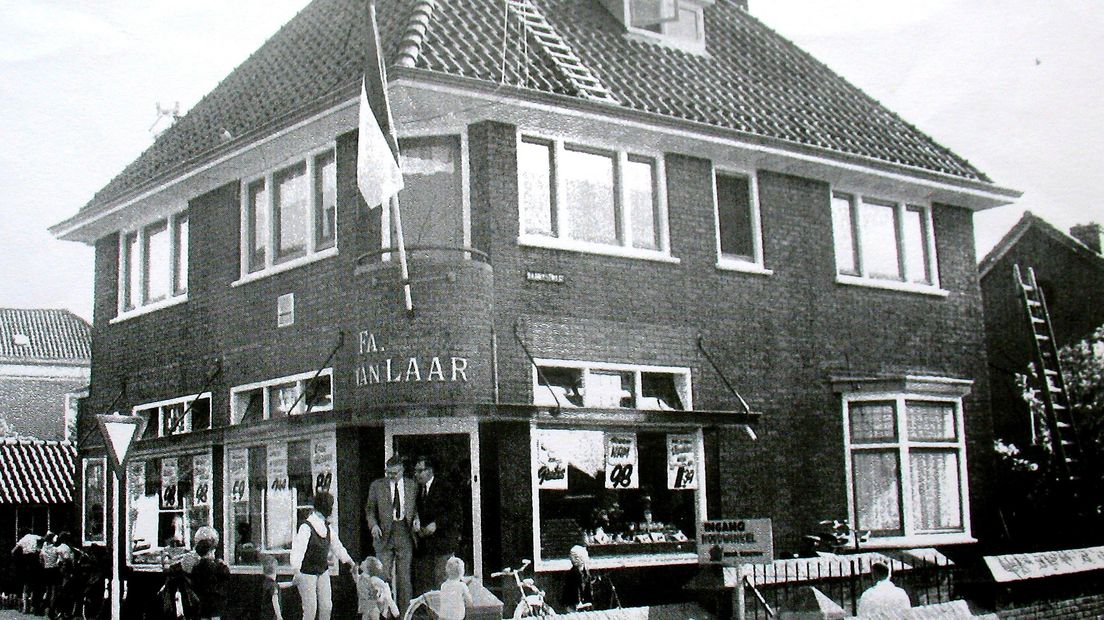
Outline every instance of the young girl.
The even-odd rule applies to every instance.
[[[281,587],[276,580],[278,562],[275,557],[267,555],[262,558],[262,568],[264,576],[261,599],[259,607],[260,611],[259,620],[283,620],[280,598],[280,591]]]
[[[369,556],[361,563],[356,580],[358,599],[358,612],[363,620],[374,620],[398,618],[399,613],[389,585],[381,576],[383,571],[382,561],[373,556]]]
[[[454,556],[448,559],[446,563],[446,573],[447,579],[440,587],[440,620],[464,620],[466,613],[466,608],[472,604],[472,597],[468,585],[463,579],[465,565],[462,559]]]

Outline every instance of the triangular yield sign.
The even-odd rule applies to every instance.
[[[147,422],[143,416],[127,416],[115,414],[113,415],[99,415],[95,417],[102,433],[105,437],[112,465],[117,472],[121,473],[129,452],[130,447],[135,439],[141,437]]]

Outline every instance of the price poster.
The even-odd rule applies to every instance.
[[[193,496],[193,506],[205,506],[210,504],[211,497],[212,473],[212,458],[210,454],[201,454],[193,457],[193,478],[192,482]]]
[[[130,461],[127,465],[127,491],[131,505],[144,495],[146,486],[145,475],[145,461]]]
[[[534,434],[535,450],[534,473],[538,489],[561,490],[568,490],[567,460],[556,448],[557,441],[555,431],[542,431]]]
[[[287,443],[277,442],[267,446],[267,460],[268,488],[273,491],[287,490],[288,486],[288,473],[287,468],[288,464]]]
[[[163,458],[161,461],[161,469],[160,473],[161,481],[161,507],[164,509],[172,509],[179,508],[180,504],[180,499],[178,495],[179,485],[178,470],[178,460],[175,458]]]
[[[229,452],[229,478],[231,501],[236,502],[249,502],[248,453],[247,449],[236,449]]]
[[[311,472],[315,492],[324,491],[333,492],[333,482],[336,465],[335,435],[328,435],[315,439],[312,443]]]
[[[667,488],[673,490],[697,489],[699,476],[697,470],[696,445],[696,434],[667,434]]]
[[[639,489],[638,453],[636,435],[632,433],[605,433],[604,438],[605,450],[605,471],[606,475],[605,488],[610,489]]]

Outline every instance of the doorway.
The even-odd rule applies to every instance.
[[[458,556],[464,560],[471,574],[482,577],[482,564],[478,442],[478,422],[473,418],[428,418],[422,419],[388,420],[385,427],[385,460],[397,453],[403,456],[410,474],[413,470],[414,460],[421,455],[431,456],[436,464],[434,474],[454,492],[460,505],[458,512],[462,515]]]

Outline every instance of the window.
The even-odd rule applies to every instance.
[[[82,512],[81,523],[82,539],[84,544],[105,544],[106,540],[106,462],[104,457],[98,458],[87,458],[82,460],[82,495],[81,500]]]
[[[140,405],[133,408],[134,415],[140,415],[146,418],[147,422],[146,432],[142,439],[153,437],[166,437],[211,428],[211,395],[209,392],[199,395],[173,399]]]
[[[718,266],[722,267],[762,269],[763,262],[762,240],[759,209],[755,178],[749,175],[724,172],[717,170],[715,174],[715,200],[718,250],[719,254]]]
[[[857,530],[871,530],[873,545],[879,541],[938,542],[949,537],[969,535],[965,454],[960,400],[938,399],[909,394],[844,396],[844,416],[848,463],[850,512]]]
[[[855,283],[868,282],[889,284],[896,288],[913,289],[938,288],[930,208],[835,192],[832,196],[832,216],[836,263],[840,281]]]
[[[465,246],[465,205],[463,188],[462,151],[460,136],[433,136],[403,139],[400,143],[401,165],[404,177],[404,189],[399,192],[405,245],[414,257],[438,257],[448,260],[456,260],[461,254],[437,249],[416,249],[434,246],[446,248],[461,248]],[[390,225],[390,212],[385,208],[382,215]],[[385,238],[384,245],[391,245],[390,238]],[[390,232],[393,238],[395,231]]]
[[[181,213],[165,219],[159,220],[132,231],[122,233],[120,240],[119,299],[118,314],[122,316],[142,310],[157,308],[186,299],[188,271],[188,217],[186,213]]]
[[[624,566],[641,557],[657,558],[661,562],[696,562],[696,525],[704,516],[704,489],[700,475],[701,438],[696,429],[677,433],[559,429],[533,429],[532,470],[535,499],[534,548],[539,564],[547,568],[565,567],[570,547],[585,542],[596,566]]]
[[[245,183],[242,195],[242,275],[280,271],[329,254],[336,246],[336,162],[335,149],[331,147]]]
[[[666,256],[669,251],[666,230],[666,207],[661,185],[661,162],[657,158],[568,144],[556,140],[522,137],[518,147],[520,243],[531,245],[639,257]]]
[[[258,565],[263,555],[275,556],[281,564],[289,564],[291,544],[295,531],[311,512],[311,501],[315,492],[325,490],[337,496],[336,473],[336,441],[333,433],[258,445],[226,447],[226,556],[233,565]],[[337,502],[330,520],[332,527],[337,527]]]
[[[133,565],[160,565],[164,555],[172,558],[185,554],[191,547],[195,531],[200,527],[211,525],[212,460],[210,452],[146,459],[132,459],[127,466],[127,488],[128,498],[127,523],[129,562]]]
[[[328,368],[319,373],[312,372],[231,388],[231,423],[236,424],[253,422],[307,413],[332,410],[333,404],[332,369]]]
[[[586,362],[537,360],[537,364],[534,368],[533,389],[534,404],[565,407],[623,408],[655,410],[692,410],[689,369]]]
[[[701,52],[704,48],[704,21],[703,6],[712,4],[712,0],[628,0],[629,31],[640,34],[674,46]]]

